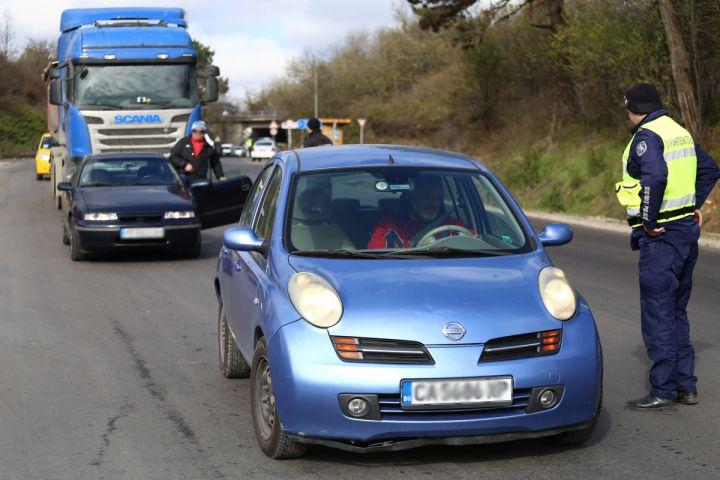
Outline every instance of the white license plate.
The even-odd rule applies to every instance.
[[[165,237],[165,233],[163,228],[121,228],[120,233],[121,239],[161,239]]]
[[[485,378],[451,379],[441,380],[405,380],[401,382],[401,404],[403,408],[421,408],[451,406],[464,407],[502,406],[511,405],[513,400],[513,385],[511,377],[487,377]]]

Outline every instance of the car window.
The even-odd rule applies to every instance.
[[[47,149],[60,146],[59,145],[59,143],[54,138],[50,137],[48,138],[44,138],[42,141],[41,148],[46,149]]]
[[[274,166],[269,166],[259,174],[253,185],[240,217],[239,224],[241,226],[250,227],[256,209],[260,201],[268,180],[276,167]]]
[[[121,157],[112,159],[100,159],[87,162],[81,172],[79,181],[81,187],[131,186],[144,185],[178,185],[180,180],[176,172],[165,158],[125,158]]]
[[[277,203],[279,195],[281,180],[282,175],[280,169],[275,169],[274,173],[269,181],[263,198],[258,208],[254,224],[254,229],[258,238],[268,238],[272,231],[272,226],[276,211]]]
[[[294,178],[289,200],[288,223],[285,240],[289,250],[303,253],[339,250],[392,252],[408,249],[467,251],[503,254],[528,252],[532,247],[527,234],[517,220],[515,215],[493,182],[483,173],[472,170],[439,170],[403,167],[363,167],[349,169],[303,173]]]

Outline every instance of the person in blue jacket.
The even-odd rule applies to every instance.
[[[633,128],[631,141],[625,151],[623,185],[629,189],[634,181],[637,188],[636,205],[620,202],[628,207],[628,221],[632,227],[631,248],[640,251],[639,268],[642,336],[652,363],[649,376],[651,389],[647,396],[627,402],[627,408],[641,410],[661,410],[678,402],[689,405],[697,404],[697,378],[694,374],[695,353],[690,341],[689,324],[686,309],[691,294],[693,270],[698,258],[699,224],[695,213],[704,203],[720,176],[720,170],[713,158],[701,149],[686,130],[670,118],[663,106],[658,91],[651,85],[643,83],[633,86],[626,94],[624,99]]]

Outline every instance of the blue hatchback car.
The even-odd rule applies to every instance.
[[[395,450],[431,444],[475,444],[545,436],[567,444],[582,443],[592,435],[600,415],[602,394],[602,352],[593,317],[585,300],[572,288],[562,270],[554,266],[543,247],[570,242],[573,233],[567,225],[549,225],[537,235],[511,195],[488,170],[470,157],[436,150],[395,146],[333,146],[282,152],[269,161],[252,188],[237,227],[226,230],[214,283],[219,303],[218,328],[220,367],[226,378],[251,376],[251,411],[258,443],[270,458],[299,457],[311,443],[360,452]]]

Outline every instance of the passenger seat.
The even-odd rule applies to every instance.
[[[320,250],[355,249],[353,244],[339,225],[332,222],[333,216],[332,204],[328,194],[319,188],[312,188],[303,192],[298,196],[293,209],[293,213],[291,233],[291,241],[294,247],[299,250]]]

